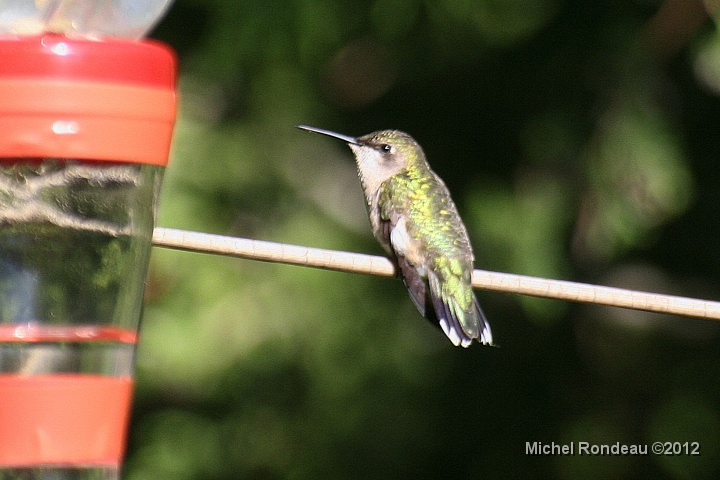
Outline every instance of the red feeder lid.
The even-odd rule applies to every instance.
[[[0,39],[0,157],[41,157],[130,162],[166,165],[176,112],[176,59],[171,49],[157,42],[118,39],[88,40],[71,39],[60,35],[43,35],[31,37],[16,37]]]

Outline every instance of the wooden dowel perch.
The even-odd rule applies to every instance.
[[[224,255],[269,262],[274,262],[347,272],[390,277],[395,276],[395,268],[392,262],[385,257],[299,246],[158,227],[154,229],[153,242],[154,246],[190,251]],[[654,312],[720,320],[720,302],[644,292],[565,281],[479,270],[473,270],[473,286],[481,289],[527,295],[538,297],[626,308]]]

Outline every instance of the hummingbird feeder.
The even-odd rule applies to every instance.
[[[143,11],[134,11],[121,1],[16,1],[3,2],[0,8],[0,476],[26,478],[119,478],[133,382],[133,362],[159,189],[168,154],[176,112],[176,60],[173,52],[161,43],[138,39],[153,25],[171,2],[167,0],[143,2]]]

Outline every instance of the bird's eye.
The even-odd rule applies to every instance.
[[[390,145],[386,144],[382,144],[380,147],[380,151],[383,153],[387,154],[392,152],[392,148]]]

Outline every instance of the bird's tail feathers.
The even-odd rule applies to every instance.
[[[492,335],[489,324],[474,294],[473,295],[473,306],[469,309],[463,309],[455,297],[444,290],[435,272],[429,271],[428,278],[430,293],[434,311],[438,324],[453,344],[457,346],[468,347],[474,339],[483,344],[492,345]]]

